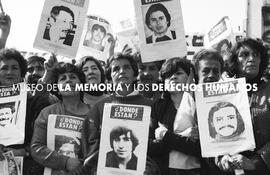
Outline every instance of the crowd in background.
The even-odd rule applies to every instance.
[[[260,39],[243,38],[225,52],[220,49],[203,49],[194,55],[192,61],[185,58],[165,58],[161,61],[142,63],[140,53],[133,54],[128,46],[124,47],[121,53],[111,53],[105,66],[90,54],[78,60],[76,64],[59,62],[54,54],[47,60],[38,56],[24,58],[17,49],[5,48],[5,44],[8,37],[11,21],[9,16],[5,15],[0,20],[0,26],[2,33],[0,40],[0,86],[10,86],[25,81],[26,83],[47,85],[51,83],[71,86],[71,91],[56,91],[28,92],[27,102],[24,144],[20,145],[0,146],[0,160],[4,159],[2,153],[13,150],[14,156],[24,156],[23,175],[38,175],[43,173],[45,167],[55,170],[55,174],[95,174],[97,168],[104,103],[111,103],[145,105],[151,107],[151,122],[149,128],[149,134],[146,167],[144,174],[151,175],[201,175],[234,174],[236,169],[243,169],[246,175],[265,175],[270,174],[270,122],[268,118],[270,114],[270,88],[269,84],[270,76],[268,63],[269,57],[267,48]],[[253,127],[256,145],[256,150],[242,152],[232,155],[225,155],[213,158],[202,158],[201,152],[194,94],[186,91],[154,91],[150,88],[146,91],[137,91],[133,85],[159,83],[182,84],[214,82],[241,77],[245,78],[247,83],[257,84],[259,90],[248,92]],[[61,151],[50,150],[47,145],[47,123],[49,114],[60,114],[80,117],[84,119],[81,144],[74,141],[65,143]],[[126,128],[117,128],[110,138],[111,146],[114,151],[108,155],[111,161],[106,162],[106,166],[127,169],[134,169],[134,164],[138,160],[133,152],[138,144],[132,132]],[[80,83],[94,84],[109,83],[122,86],[122,91],[108,92],[95,91],[85,92],[75,91],[75,86]],[[76,144],[81,146],[75,151],[65,151],[64,146],[69,147]],[[184,113],[182,118],[176,118],[177,111]],[[175,132],[176,127],[180,132],[186,134],[179,134]],[[176,168],[171,164],[178,164]],[[174,162],[170,158],[174,156]],[[131,85],[128,89],[126,85]]]

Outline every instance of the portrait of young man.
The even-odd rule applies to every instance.
[[[163,4],[159,3],[158,3],[150,6],[145,16],[145,23],[148,28],[148,29],[152,31],[152,34],[146,38],[146,42],[147,44],[151,43],[155,43],[165,41],[172,40],[176,39],[176,32],[168,28],[171,26],[171,16],[167,9]]]
[[[74,15],[73,11],[69,8],[64,6],[55,6],[51,9],[50,16],[47,21],[46,27],[44,32],[43,39],[49,40],[55,42],[55,43],[59,43],[71,46],[73,41],[76,27],[74,19]]]
[[[97,50],[102,51],[104,51],[103,40],[105,38],[106,34],[106,30],[103,25],[98,24],[94,24],[91,29],[90,32],[91,32],[91,36],[90,39],[87,39],[88,33],[86,33],[85,39],[83,43],[84,46],[90,47]]]
[[[15,102],[10,102],[12,103],[6,103],[0,104],[0,128],[6,128],[12,125],[15,121],[14,122],[15,116]]]
[[[209,112],[208,125],[209,123],[209,132],[211,137],[217,141],[225,141],[238,140],[240,135],[244,132],[245,128],[243,119],[238,110],[232,103],[228,102],[219,102],[212,107]]]
[[[106,156],[106,167],[111,167],[115,168],[124,169],[136,170],[137,168],[137,163],[138,159],[136,155],[133,153],[135,149],[139,143],[137,138],[134,134],[132,130],[122,126],[118,126],[118,127],[113,128],[110,134],[110,145],[113,151],[109,151]]]

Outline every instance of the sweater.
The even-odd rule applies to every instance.
[[[31,145],[31,154],[34,160],[35,160],[44,166],[50,168],[58,170],[66,170],[66,163],[69,157],[61,154],[55,151],[51,150],[47,147],[47,129],[48,117],[50,114],[69,115],[84,118],[90,114],[88,113],[84,115],[77,115],[66,111],[61,101],[57,103],[49,106],[43,109],[40,113],[38,117],[35,122],[35,126],[32,140]],[[80,159],[80,154],[79,157]]]

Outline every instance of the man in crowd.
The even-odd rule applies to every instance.
[[[55,6],[51,9],[50,16],[48,19],[44,34],[43,39],[49,40],[57,43],[61,43],[70,46],[72,45],[73,40],[75,32],[76,25],[74,25],[74,15],[73,11],[69,8],[64,6]]]
[[[122,126],[119,126],[115,128],[114,127],[110,134],[110,145],[113,150],[107,153],[106,162],[106,167],[110,167],[124,169],[136,170],[137,168],[137,163],[138,159],[136,155],[133,152],[139,143],[137,138],[134,134],[132,130]]]
[[[145,22],[147,26],[153,33],[152,35],[146,38],[146,44],[160,42],[165,41],[172,40],[176,39],[176,35],[175,31],[169,30],[169,28],[171,24],[171,16],[168,11],[166,7],[162,4],[161,3],[157,3],[150,6],[146,14],[145,18]]]
[[[26,82],[29,84],[37,84],[38,80],[44,76],[45,70],[44,66],[45,58],[37,56],[32,56],[27,59],[27,67]]]
[[[142,84],[144,89],[140,91],[141,94],[150,99],[154,101],[153,102],[160,98],[160,96],[161,96],[159,91],[153,91],[152,88],[153,84],[158,84],[159,82],[159,72],[161,68],[163,61],[159,61],[143,63],[142,64],[140,56],[138,56],[139,73],[138,78],[138,84]]]

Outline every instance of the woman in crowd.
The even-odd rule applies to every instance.
[[[101,63],[96,59],[94,57],[88,56],[86,56],[81,59],[82,60],[81,62],[78,66],[80,70],[82,70],[86,78],[86,83],[94,85],[96,84],[97,85],[101,83],[105,83],[105,72],[102,67]],[[98,101],[106,96],[105,92],[99,91],[86,91],[84,94],[84,99],[83,99],[85,103],[90,105],[91,107]]]
[[[181,91],[172,88],[170,91],[165,91],[161,99],[157,100],[152,107],[152,126],[150,130],[150,135],[152,132],[152,138],[155,137],[154,141],[150,142],[149,149],[150,156],[152,156],[158,163],[164,175],[200,174],[200,164],[199,160],[200,154],[200,147],[198,139],[194,140],[196,134],[193,129],[195,125],[195,104],[192,95],[187,91]],[[192,79],[193,72],[194,70],[192,65],[188,60],[179,58],[171,58],[164,63],[160,71],[160,75],[162,80],[165,84],[173,86],[178,85],[182,86],[188,84]]]
[[[246,82],[252,85],[257,84],[257,91],[248,91],[254,133],[256,145],[256,149],[253,151],[247,151],[243,152],[233,155],[229,156],[227,155],[216,158],[215,163],[224,174],[229,173],[227,174],[233,173],[235,169],[243,169],[246,175],[265,175],[270,173],[270,131],[269,127],[270,123],[269,116],[270,100],[270,88],[269,84],[261,80],[263,74],[268,64],[267,51],[261,42],[257,40],[249,38],[245,38],[242,40],[238,41],[232,50],[232,54],[229,61],[229,72],[232,72],[231,76],[238,78],[242,77],[246,78]]]
[[[61,66],[53,70],[52,74],[53,79],[52,83],[62,86],[62,89],[65,89],[68,84],[72,89],[69,91],[58,91],[54,94],[61,100],[54,104],[43,109],[40,113],[35,123],[34,131],[32,140],[31,145],[31,153],[34,159],[45,167],[60,171],[81,174],[83,170],[82,170],[80,158],[83,156],[80,154],[76,157],[70,157],[53,150],[49,149],[47,145],[47,132],[48,116],[51,114],[57,114],[75,116],[79,117],[84,118],[89,115],[90,107],[83,102],[83,92],[77,91],[75,90],[76,84],[85,83],[85,77],[82,71],[80,71],[76,66],[66,63]]]
[[[25,135],[24,144],[18,145],[11,145],[7,147],[1,146],[0,153],[0,157],[2,157],[2,153],[9,151],[13,151],[14,156],[24,156],[23,170],[23,174],[27,175],[36,172],[40,171],[40,166],[38,166],[36,162],[33,161],[32,157],[30,157],[30,144],[32,136],[33,130],[33,123],[41,109],[49,105],[48,99],[41,96],[34,96],[28,95],[27,100],[26,118],[25,129]],[[20,53],[20,52],[14,49],[2,49],[0,52],[0,86],[11,86],[18,83],[23,82],[27,69],[27,62]]]

